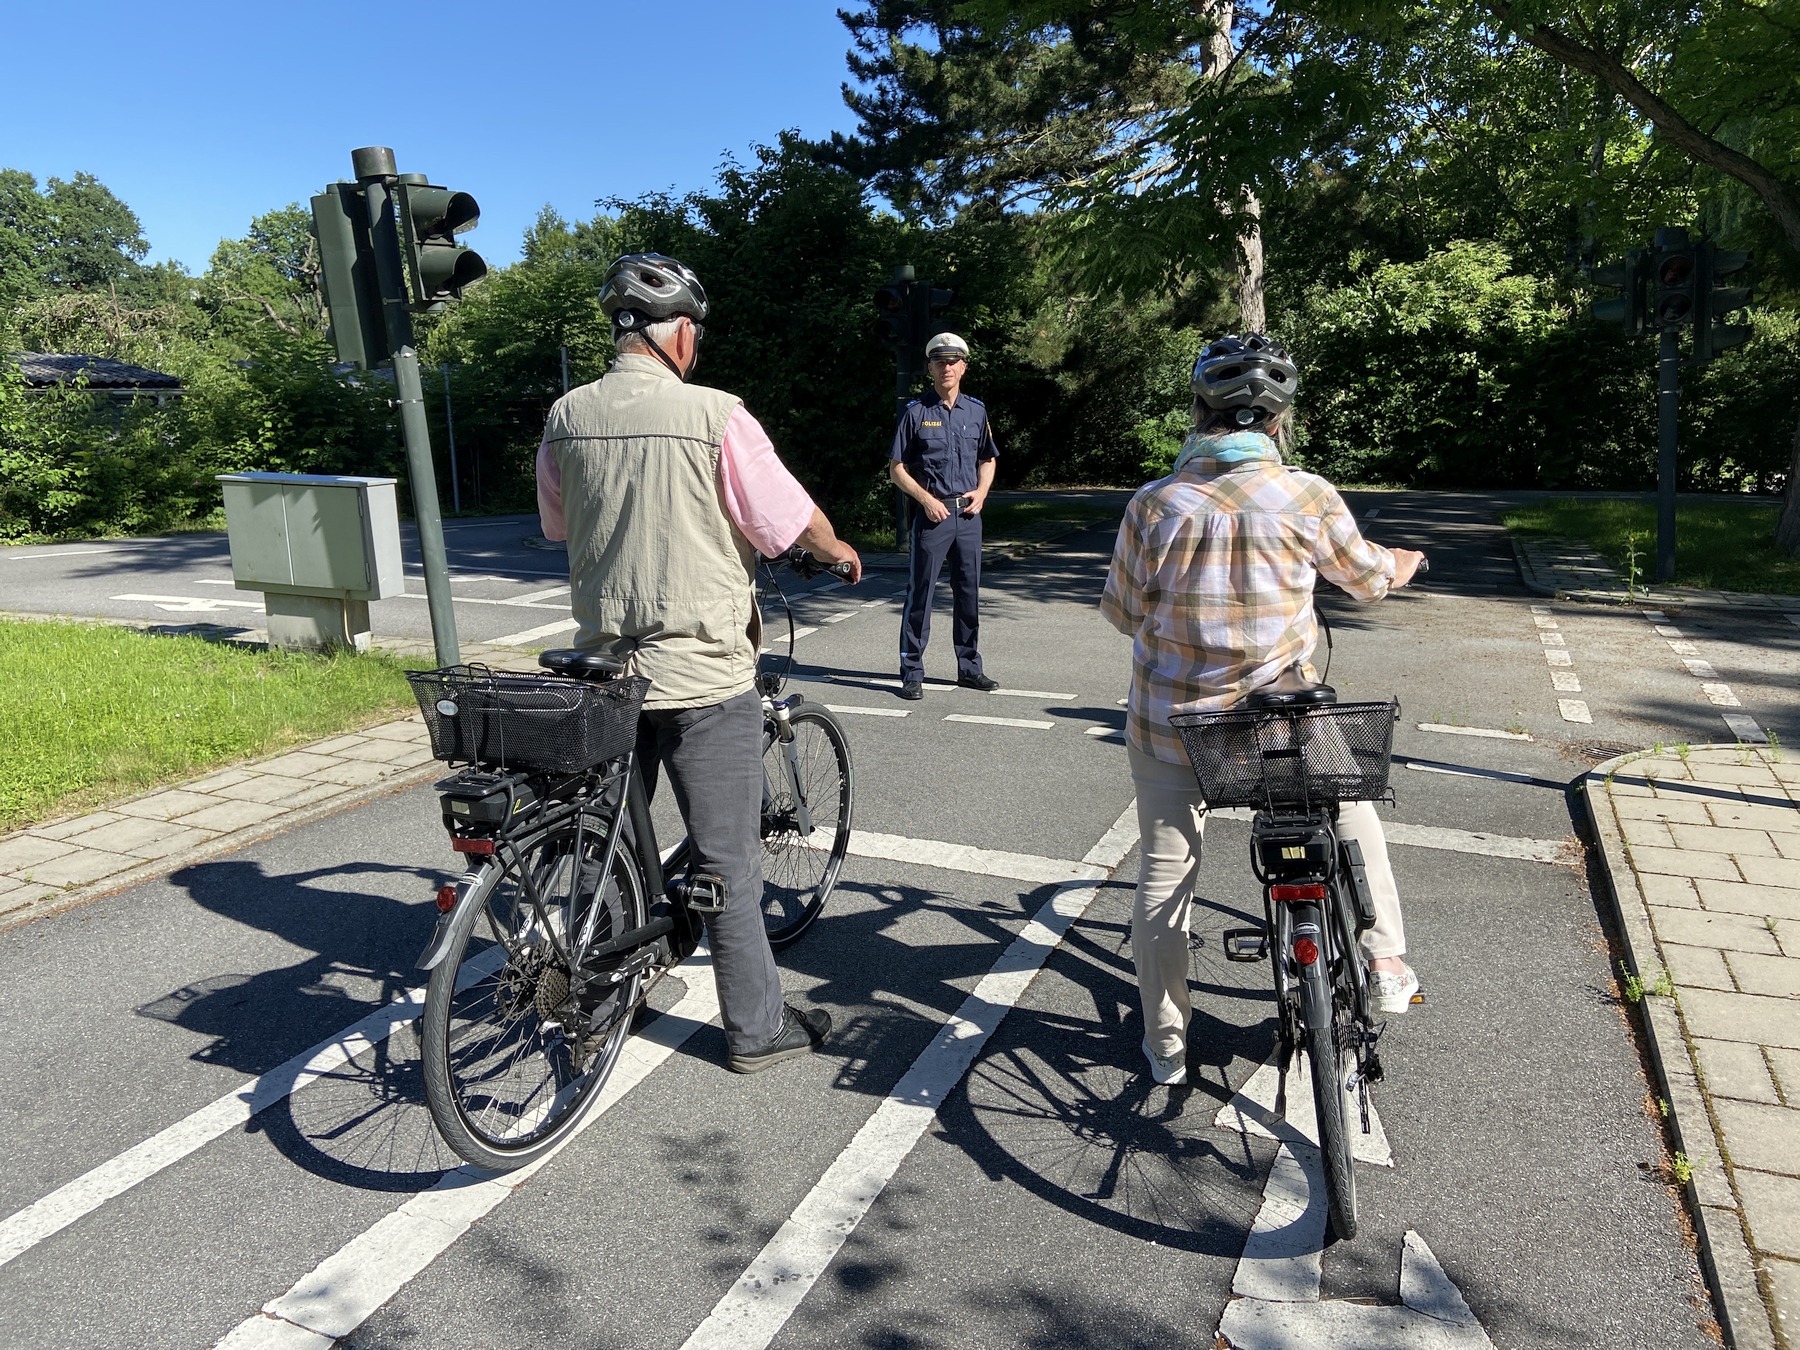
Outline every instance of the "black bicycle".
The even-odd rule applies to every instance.
[[[636,749],[637,724],[650,681],[622,674],[621,663],[577,649],[540,653],[547,676],[458,666],[410,675],[438,758],[470,766],[436,784],[453,849],[472,860],[467,873],[438,891],[439,924],[419,964],[430,971],[420,1031],[427,1102],[440,1133],[461,1157],[483,1168],[507,1171],[539,1158],[573,1130],[596,1101],[655,982],[696,950],[706,917],[724,907],[723,880],[692,869],[686,839],[665,859],[659,851]],[[786,668],[759,674],[764,716],[765,921],[773,945],[790,944],[816,919],[834,887],[848,844],[854,796],[852,763],[845,733],[828,711],[782,693]],[[809,554],[795,550],[784,559],[803,577],[824,570]]]
[[[1222,937],[1226,957],[1240,962],[1273,958],[1281,1077],[1277,1113],[1285,1110],[1286,1078],[1296,1049],[1303,1048],[1309,1064],[1332,1228],[1341,1239],[1357,1234],[1356,1194],[1346,1110],[1354,1101],[1364,1134],[1370,1130],[1368,1089],[1384,1074],[1376,1048],[1380,1030],[1370,1012],[1367,965],[1356,938],[1376,921],[1360,845],[1337,834],[1338,806],[1343,802],[1392,799],[1387,785],[1397,701],[1337,704],[1335,691],[1322,684],[1258,691],[1230,711],[1173,715],[1208,807],[1252,807],[1251,853],[1253,870],[1264,891],[1264,926],[1226,930]]]

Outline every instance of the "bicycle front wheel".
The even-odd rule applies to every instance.
[[[599,882],[605,835],[567,822],[523,841],[504,863],[491,861],[458,905],[449,950],[430,976],[422,1021],[423,1067],[428,1106],[444,1139],[461,1158],[484,1168],[507,1171],[534,1161],[569,1135],[596,1102],[631,1028],[629,1014],[641,991],[642,974],[611,983],[572,977],[571,940],[605,941],[646,923],[646,890],[637,860],[623,840],[604,885]]]
[[[791,712],[792,743],[773,735],[764,751],[764,801],[761,824],[764,853],[764,919],[771,945],[779,949],[798,939],[819,916],[836,882],[848,845],[853,806],[853,773],[848,741],[843,728],[829,711],[815,706],[802,706]]]
[[[1302,1014],[1306,1054],[1310,1068],[1320,1148],[1325,1177],[1331,1227],[1336,1236],[1347,1241],[1355,1237],[1358,1228],[1355,1183],[1350,1139],[1346,1122],[1342,1043],[1338,1030],[1342,1020],[1334,1003],[1329,975],[1323,958],[1301,969]]]

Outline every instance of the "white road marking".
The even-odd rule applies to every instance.
[[[122,549],[110,548],[90,548],[88,549],[74,549],[49,552],[17,552],[9,550],[4,555],[14,560],[23,561],[40,558],[54,558],[72,556],[82,556],[127,551]]]
[[[1540,632],[1540,641],[1546,647],[1566,647],[1566,640],[1560,632]]]
[[[1654,627],[1654,631],[1663,638],[1673,640],[1682,639],[1687,636],[1683,631],[1676,627],[1658,624]]]
[[[577,629],[580,625],[574,618],[567,618],[540,627],[485,640],[489,645],[504,646],[517,646]]]
[[[1671,640],[1667,644],[1675,654],[1682,656],[1698,655],[1698,647],[1692,641],[1683,641]]]
[[[1565,721],[1581,724],[1592,724],[1593,720],[1591,713],[1585,701],[1578,699],[1563,698],[1557,700],[1560,714]]]
[[[213,612],[225,609],[244,609],[260,611],[265,608],[261,601],[215,599],[204,597],[184,597],[148,594],[129,593],[109,597],[114,600],[154,604],[157,608],[170,612],[196,613]]]
[[[1550,667],[1572,667],[1572,655],[1565,649],[1553,649],[1547,648],[1542,651]]]
[[[539,608],[567,612],[568,604],[556,603],[542,603],[525,599],[500,599],[480,597],[454,596],[450,600],[457,605],[483,605],[505,607]],[[409,590],[388,598],[393,599],[410,599],[427,602],[430,596],[425,592],[413,592]],[[479,580],[483,578],[464,578],[458,580]],[[511,578],[496,578],[500,580],[511,580]]]
[[[759,1350],[774,1340],[936,1117],[939,1107],[967,1072],[1008,1011],[1019,1001],[1044,963],[1100,891],[1091,883],[1059,888],[1020,933],[762,1251],[684,1343],[684,1350]]]
[[[1027,698],[1051,702],[1067,702],[1075,700],[1079,695],[1069,693],[1002,688],[984,692],[989,696]],[[841,679],[846,682],[890,688],[901,688],[902,681],[898,679],[844,675]],[[931,678],[924,681],[926,688],[949,689],[959,689],[964,688],[952,681]],[[985,691],[966,690],[976,694]],[[834,679],[841,677],[829,676]]]
[[[1640,611],[1643,617],[1654,624],[1664,624],[1668,622],[1667,616],[1663,611],[1646,609]]]
[[[1457,776],[1491,779],[1533,785],[1538,782],[1530,775],[1498,770],[1476,768],[1469,766],[1459,766],[1406,762],[1403,767],[1410,770]]]
[[[1753,717],[1746,714],[1727,713],[1722,715],[1723,720],[1738,740],[1747,743],[1767,743],[1767,735]]]
[[[1139,842],[1139,832],[1134,798],[1126,807],[1108,830],[1083,858],[1082,863],[1102,868],[1109,872],[1115,869]]]
[[[1084,734],[1097,739],[1116,740],[1124,743],[1126,738],[1124,729],[1104,726],[1093,726],[1085,729]]]
[[[1000,688],[986,692],[988,696],[1026,698],[1049,702],[1067,702],[1075,700],[1078,696],[1076,694],[1022,689]]]
[[[854,610],[826,617],[822,622],[825,624],[834,624],[842,622],[856,616]]]
[[[819,630],[815,627],[807,626],[796,627],[791,636],[796,640],[812,634]]]
[[[537,1162],[509,1173],[495,1174],[464,1164],[357,1236],[217,1343],[219,1350],[283,1350],[298,1346],[327,1347],[349,1334],[455,1242],[478,1220],[497,1207],[673,1054],[676,1049],[718,1014],[718,998],[704,950],[675,969],[688,980],[688,993],[672,1008],[629,1039],[591,1112],[566,1139]]]
[[[867,715],[886,717],[907,717],[911,710],[900,709],[877,708],[862,706],[824,704],[828,711],[840,714]]]
[[[1704,683],[1700,686],[1703,693],[1713,705],[1736,708],[1744,706],[1727,683]]]
[[[891,597],[878,597],[873,599],[862,602],[859,608],[867,608],[882,605],[889,603]]]
[[[225,587],[235,587],[236,583],[234,578],[222,578],[194,577],[189,579],[189,584],[220,586]]]
[[[1551,674],[1554,689],[1561,692],[1578,693],[1583,691],[1578,675],[1571,671],[1555,670]]]
[[[572,593],[572,585],[565,584],[524,595],[502,600],[501,603],[516,605],[532,605],[550,598]],[[491,578],[499,580],[509,580],[509,578]]]
[[[1531,613],[1535,615],[1549,615],[1554,613],[1552,607],[1540,604],[1534,604],[1529,607]]]
[[[1534,617],[1534,625],[1541,630],[1557,630],[1559,626],[1558,620],[1542,615],[1538,615]]]
[[[1533,737],[1527,733],[1520,733],[1503,730],[1461,726],[1433,723],[1421,723],[1417,725],[1419,730],[1439,733],[1519,741],[1532,741]]]
[[[1387,843],[1555,865],[1567,864],[1575,858],[1574,845],[1567,841],[1504,836],[1449,828],[1383,821],[1383,830]],[[1250,808],[1223,808],[1209,811],[1210,816],[1247,822],[1254,817]],[[1470,776],[1490,776],[1485,772],[1473,772]]]
[[[1716,680],[1718,676],[1716,670],[1706,661],[1695,658],[1684,658],[1682,663],[1691,675],[1703,680]]]
[[[923,840],[852,829],[847,851],[854,855],[1040,884],[1104,879],[1107,869],[1094,864],[1011,853],[943,841]]]
[[[942,720],[946,721],[1011,727],[1025,729],[1052,729],[1056,724],[1052,721],[1007,718],[962,714],[948,714]]]
[[[1273,1114],[1277,1076],[1274,1064],[1265,1064],[1219,1113],[1214,1125],[1281,1141],[1266,1181],[1263,1202],[1246,1238],[1217,1337],[1240,1350],[1285,1350],[1299,1346],[1329,1350],[1365,1350],[1369,1347],[1407,1347],[1411,1350],[1493,1350],[1464,1298],[1417,1233],[1408,1229],[1403,1240],[1398,1307],[1320,1300],[1328,1210],[1309,1073],[1300,1073],[1297,1058],[1290,1077],[1286,1116]],[[1392,1166],[1392,1155],[1371,1103],[1369,1135],[1351,1129],[1353,1158]]]

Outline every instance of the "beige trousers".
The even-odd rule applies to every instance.
[[[1191,1008],[1188,984],[1190,910],[1201,854],[1206,810],[1193,771],[1186,765],[1169,764],[1128,746],[1141,839],[1141,861],[1132,919],[1132,945],[1149,1048],[1164,1057],[1184,1054]],[[1368,959],[1404,955],[1405,939],[1399,900],[1380,820],[1371,802],[1344,803],[1338,821],[1339,836],[1359,842],[1376,911],[1376,922],[1360,939]]]

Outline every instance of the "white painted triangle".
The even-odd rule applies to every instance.
[[[1298,1140],[1316,1147],[1318,1142],[1310,1073],[1306,1070],[1303,1057],[1297,1054],[1289,1076],[1286,1121],[1278,1133],[1274,1108],[1280,1081],[1276,1063],[1266,1061],[1220,1110],[1214,1124],[1218,1127],[1286,1142]],[[1360,1127],[1360,1107],[1354,1094],[1346,1093],[1346,1120],[1350,1127],[1353,1158],[1358,1161],[1392,1168],[1392,1150],[1373,1100],[1369,1104],[1369,1133],[1363,1133]]]

